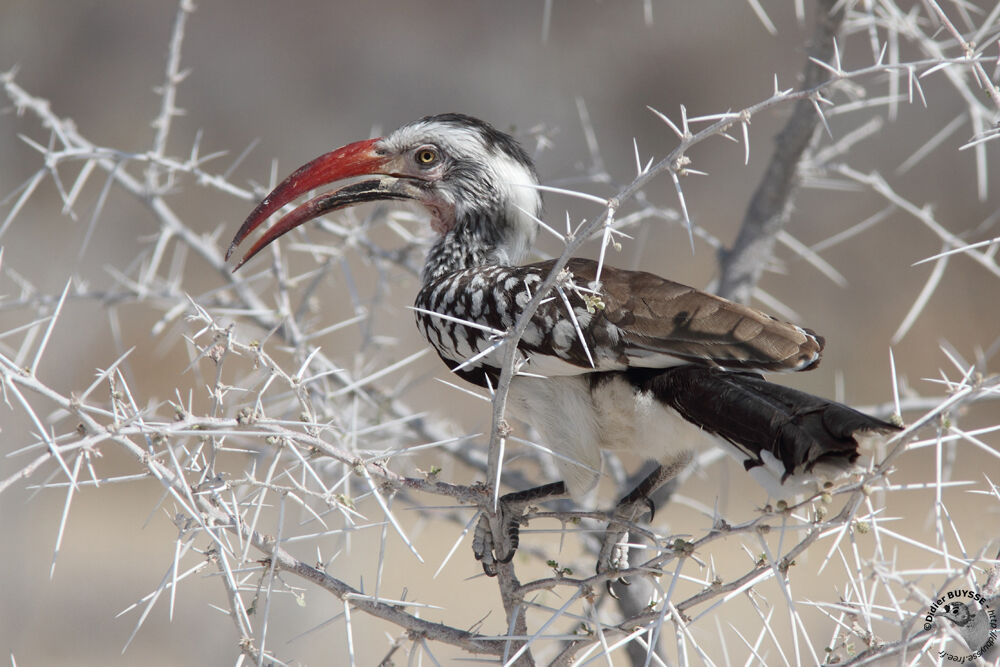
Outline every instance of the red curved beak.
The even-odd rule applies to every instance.
[[[390,158],[375,151],[374,146],[379,138],[352,143],[325,154],[302,166],[284,180],[265,197],[249,215],[234,237],[226,255],[228,260],[242,240],[282,207],[304,193],[321,186],[352,177],[379,174]],[[233,269],[235,271],[267,245],[293,228],[325,213],[359,203],[378,200],[410,198],[406,191],[396,186],[398,179],[387,177],[352,184],[309,200],[283,217],[260,237]]]

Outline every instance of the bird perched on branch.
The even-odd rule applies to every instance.
[[[499,518],[478,528],[473,548],[488,575],[513,556],[521,513],[528,502],[566,496],[579,497],[595,485],[602,466],[601,450],[631,450],[661,465],[619,503],[597,569],[616,567],[622,554],[613,551],[627,524],[652,507],[648,495],[684,467],[699,447],[713,444],[727,449],[776,497],[787,497],[843,473],[859,457],[859,433],[892,431],[897,427],[834,402],[765,381],[758,372],[803,371],[819,364],[824,340],[813,332],[728,300],[644,272],[620,270],[576,257],[557,273],[554,285],[536,308],[517,343],[516,374],[510,383],[509,402],[515,414],[531,424],[555,455],[564,480],[503,496]],[[417,327],[448,367],[469,382],[488,388],[496,386],[510,332],[555,266],[555,261],[521,264],[534,241],[542,206],[533,162],[514,138],[473,117],[444,113],[414,121],[383,137],[352,143],[316,158],[287,177],[252,211],[232,241],[226,259],[248,235],[288,203],[311,190],[347,179],[360,179],[310,199],[279,219],[253,244],[236,269],[284,233],[316,217],[357,203],[387,200],[414,201],[426,208],[437,236],[428,253],[416,302]]]

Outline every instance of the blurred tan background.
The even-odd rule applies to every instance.
[[[274,159],[280,176],[322,152],[431,113],[454,111],[475,115],[527,137],[540,128],[552,141],[536,154],[543,182],[567,181],[591,193],[610,194],[613,186],[580,181],[590,163],[577,100],[586,104],[608,173],[619,184],[634,174],[633,138],[644,159],[668,153],[675,135],[645,108],[648,104],[678,119],[681,103],[692,116],[740,108],[769,96],[775,73],[783,88],[796,84],[809,31],[783,3],[767,3],[779,34],[770,36],[745,2],[651,2],[652,24],[646,24],[642,2],[554,2],[544,41],[542,2],[230,2],[201,2],[188,24],[181,64],[192,71],[179,88],[178,104],[187,114],[175,120],[168,150],[186,157],[197,131],[203,131],[202,152],[230,151],[214,168],[220,170],[255,139],[260,142],[230,178],[240,184],[267,182]],[[23,664],[224,664],[235,659],[232,624],[205,603],[222,604],[222,587],[212,581],[181,588],[172,623],[162,602],[125,656],[119,655],[137,617],[113,615],[155,587],[172,559],[173,527],[160,511],[146,521],[161,492],[154,485],[82,493],[75,503],[53,580],[47,576],[63,501],[61,492],[29,493],[22,484],[0,497],[1,557],[6,566],[0,585],[0,646]],[[0,0],[0,70],[18,67],[16,81],[99,144],[139,153],[150,148],[175,6],[173,2]],[[889,342],[933,267],[910,265],[941,250],[940,242],[913,218],[896,212],[885,223],[823,255],[850,281],[843,289],[782,249],[786,275],[767,274],[761,285],[829,340],[823,365],[815,372],[787,380],[810,391],[864,406],[890,401]],[[977,201],[974,155],[956,150],[972,133],[966,127],[902,177],[893,171],[963,109],[957,96],[930,76],[924,83],[929,108],[901,105],[898,119],[851,153],[850,164],[863,172],[877,170],[915,204],[931,206],[939,220],[956,235],[974,228],[996,210],[1000,150],[992,143],[989,201]],[[71,272],[99,287],[111,284],[105,266],[125,268],[157,230],[147,212],[115,192],[84,257],[78,256],[98,189],[92,185],[75,221],[61,215],[57,191],[49,179],[2,238],[4,267],[28,276],[39,290],[58,294]],[[938,346],[944,340],[970,361],[1000,336],[997,279],[965,258],[956,257],[923,315],[893,351],[900,374],[922,394],[941,393],[920,378],[958,375]],[[750,164],[743,167],[743,147],[720,139],[698,145],[692,166],[710,174],[683,182],[694,221],[730,245],[788,107],[753,119]],[[103,312],[93,302],[70,304],[40,373],[64,392],[83,387],[117,355]],[[705,287],[716,273],[715,256],[703,242],[692,257],[685,232],[677,223],[647,223],[643,240],[608,260]],[[121,311],[124,344],[138,346],[131,360],[141,402],[168,398],[179,381],[199,390],[196,380],[162,372],[164,367],[183,369],[185,352],[147,334],[155,316],[136,308]],[[806,244],[815,243],[879,211],[885,204],[870,192],[803,191],[797,200],[789,231]],[[47,134],[32,117],[19,117],[4,99],[0,119],[0,197],[6,196],[40,167],[39,157],[18,135],[44,142]],[[227,241],[250,205],[186,181],[174,207],[198,232],[219,229]],[[437,603],[453,599],[428,579],[458,533],[452,524],[443,533],[415,532],[430,566],[417,578],[405,547],[396,550],[403,576],[386,587]],[[424,380],[407,397],[418,409],[459,411],[449,418],[471,433],[488,428],[487,408]],[[328,650],[287,648],[308,664],[343,664],[343,627],[327,631]],[[480,578],[453,591],[463,601],[477,600],[465,617],[479,619],[495,602],[495,588]],[[956,478],[982,481],[983,470],[997,470],[996,457],[960,448]],[[0,437],[6,452],[29,441],[26,423],[0,405]],[[971,552],[997,536],[996,512],[962,523]],[[928,480],[934,460],[924,450],[901,460],[899,480]],[[373,664],[385,651],[384,635],[373,629],[358,639],[360,664]],[[566,198],[547,197],[547,214],[559,224],[568,207],[576,219],[596,212]],[[400,356],[421,346],[417,333],[385,316],[385,332],[400,336]],[[928,494],[908,506],[910,535],[928,529]],[[645,191],[651,202],[676,209],[673,185],[663,178]],[[704,478],[681,492],[712,506],[720,483]],[[658,520],[675,532],[705,530],[681,509]],[[997,423],[995,403],[963,415],[963,429]],[[339,605],[315,596],[303,629],[337,612]],[[865,43],[856,39],[845,48],[846,67],[871,63]],[[450,566],[467,577],[478,571],[464,544]],[[732,498],[761,493],[733,471]],[[427,357],[411,372],[444,377],[438,361]],[[24,313],[0,311],[3,331],[23,321]],[[21,459],[0,459],[0,479],[24,465]],[[835,134],[861,122],[844,116],[830,119]],[[983,502],[975,496],[953,510],[971,516]],[[366,561],[366,537],[358,537],[351,560]],[[392,295],[401,305],[411,302],[412,284]],[[998,235],[995,227],[969,237],[970,242]],[[358,562],[359,576],[371,580],[370,563]],[[219,280],[205,271],[202,290]],[[344,295],[324,293],[332,307]]]

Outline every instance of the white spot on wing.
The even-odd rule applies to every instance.
[[[493,294],[497,312],[501,314],[502,317],[505,321],[510,319],[509,307],[509,303],[504,293],[499,289],[494,289]],[[510,324],[505,325],[510,327]]]
[[[484,292],[481,290],[476,290],[472,292],[471,303],[471,316],[478,319],[482,313],[482,305],[484,296]]]
[[[570,348],[576,334],[573,324],[567,319],[560,319],[552,328],[552,338],[553,346],[558,350],[565,350]]]
[[[536,346],[540,344],[543,338],[542,333],[536,323],[529,323],[526,328],[522,336],[521,340],[528,345]]]
[[[473,356],[474,351],[469,341],[468,330],[464,327],[455,327],[455,335],[454,335],[456,342],[455,351],[458,356],[463,360]],[[476,338],[481,338],[477,336]]]

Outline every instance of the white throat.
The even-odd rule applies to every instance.
[[[498,263],[508,265],[521,264],[534,242],[538,226],[536,219],[541,215],[541,199],[534,176],[522,165],[507,156],[493,162],[496,168],[496,182],[506,190],[501,192],[501,196],[506,203],[506,219],[510,225],[505,238],[497,249]]]

